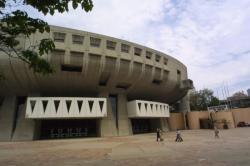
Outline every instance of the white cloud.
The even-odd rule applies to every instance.
[[[146,45],[165,52],[180,60],[187,65],[190,78],[194,80],[195,86],[199,89],[204,87],[216,89],[224,82],[229,83],[232,91],[241,90],[235,88],[248,88],[247,81],[250,89],[250,51],[250,36],[250,0],[235,1],[231,0],[188,0],[182,0],[178,1],[172,0],[146,0],[142,1],[136,0],[125,0],[127,1],[115,0],[104,1],[98,0],[94,0],[95,5],[92,12],[86,13],[80,9],[72,10],[68,13],[64,14],[57,14],[53,16],[46,16],[45,18],[50,24],[85,30],[121,38]],[[243,86],[241,82],[245,82]]]

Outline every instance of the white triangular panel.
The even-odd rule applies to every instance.
[[[141,114],[142,116],[146,116],[146,111],[145,104],[143,103],[141,103]]]
[[[89,103],[89,99],[87,99],[84,105],[84,114],[86,117],[90,117],[91,115],[91,113]]]
[[[101,113],[101,109],[99,101],[96,101],[96,117],[100,117],[102,112]]]
[[[58,117],[60,110],[64,109],[63,108],[63,100],[62,102],[61,98],[59,98],[55,97],[57,98],[52,98],[51,101],[51,107],[53,115],[50,116],[53,118],[54,118]],[[58,102],[59,101],[58,107],[57,108],[55,102]]]
[[[44,116],[47,117],[52,117],[50,116],[54,115],[55,110],[53,109],[52,111],[52,103],[50,98],[47,98],[46,101],[48,101],[46,109],[44,113]]]
[[[33,112],[31,109],[30,99],[28,99],[26,103],[26,112],[25,116],[27,117],[31,117],[32,116],[32,112]],[[36,102],[36,104],[37,104],[37,103]]]
[[[135,103],[135,107],[134,112],[135,110],[135,115],[138,116],[140,115],[140,112],[138,104],[140,102],[136,101]]]
[[[77,100],[73,100],[72,98],[71,105],[71,106],[69,110],[69,115],[68,113],[69,117],[77,117],[79,115],[79,111],[77,103]]]
[[[80,114],[81,118],[82,117],[86,116],[86,100],[82,100],[82,104]]]
[[[102,116],[103,115],[104,105],[104,101],[103,100],[99,100],[98,103],[99,106],[98,110],[97,114],[98,112],[98,115]],[[100,102],[103,102],[103,105],[101,106]]]
[[[152,116],[155,117],[156,113],[157,113],[156,108],[156,106],[154,102],[153,105],[152,115],[153,114]]]
[[[98,115],[100,116],[100,113],[98,112],[102,112],[100,110],[99,104],[100,103],[95,100],[92,101],[94,102],[93,105],[91,113],[91,117],[98,117]],[[99,114],[98,114],[98,113],[99,113]]]
[[[165,115],[168,116],[168,107],[169,106],[165,105]]]
[[[50,113],[50,117],[53,117],[51,118],[56,117],[57,111],[56,113],[55,101],[54,103],[55,100],[51,98],[50,101],[51,102],[50,107],[51,108]],[[59,105],[58,108],[59,110]]]
[[[37,101],[37,106],[34,110],[32,116],[33,117],[43,117],[44,115],[44,110],[42,105],[42,101],[43,100],[39,99]]]
[[[137,104],[137,109],[140,113],[141,111],[141,102],[137,102],[136,106]]]
[[[157,108],[157,112],[156,116],[160,116],[160,105],[157,103],[156,102]]]
[[[145,108],[146,112],[146,116],[149,117],[150,117],[151,112],[150,108],[150,104],[151,103],[147,102],[147,106]]]
[[[159,111],[160,109],[159,113],[160,111],[160,116],[163,116],[163,110],[162,112],[163,108],[162,104],[159,104]]]
[[[61,100],[62,104],[61,102],[62,105],[62,109],[59,109],[57,114],[58,116],[56,117],[68,117],[68,113],[66,103],[67,98],[62,98]]]
[[[102,114],[105,118],[107,115],[107,104],[106,100],[103,100],[104,102],[103,107]]]
[[[59,105],[57,109],[58,110],[54,109],[56,110],[55,114],[56,115],[52,117],[62,117],[64,113],[65,107],[64,109],[65,105],[64,100],[63,98],[55,98],[54,97],[53,102],[55,101],[59,101],[57,100],[61,101],[59,103]]]

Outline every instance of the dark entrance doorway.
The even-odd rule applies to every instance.
[[[158,118],[140,118],[134,119],[135,118],[131,119],[132,127],[133,134],[147,133],[156,132],[157,128],[161,129],[160,119]]]
[[[40,139],[53,139],[68,138],[72,138],[91,137],[97,137],[98,126],[97,124],[98,120],[94,119],[70,119],[67,119],[63,120],[42,120],[41,122]]]
[[[214,127],[210,119],[199,119],[200,125],[200,129],[213,129]]]
[[[131,119],[132,125],[133,134],[147,133],[151,132],[151,128],[150,121],[149,119]]]

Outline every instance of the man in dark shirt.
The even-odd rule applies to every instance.
[[[157,139],[157,143],[159,139],[160,141],[160,129],[158,127],[156,133],[157,138],[156,141]]]

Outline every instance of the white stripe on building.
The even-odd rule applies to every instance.
[[[107,115],[107,105],[106,98],[93,98],[71,97],[30,97],[27,99],[26,108],[26,118],[37,119],[41,119],[62,118],[99,118],[106,117]]]
[[[144,118],[149,117],[160,118],[169,117],[169,105],[164,103],[147,101],[139,100],[134,100],[127,103],[128,117],[131,118]]]

